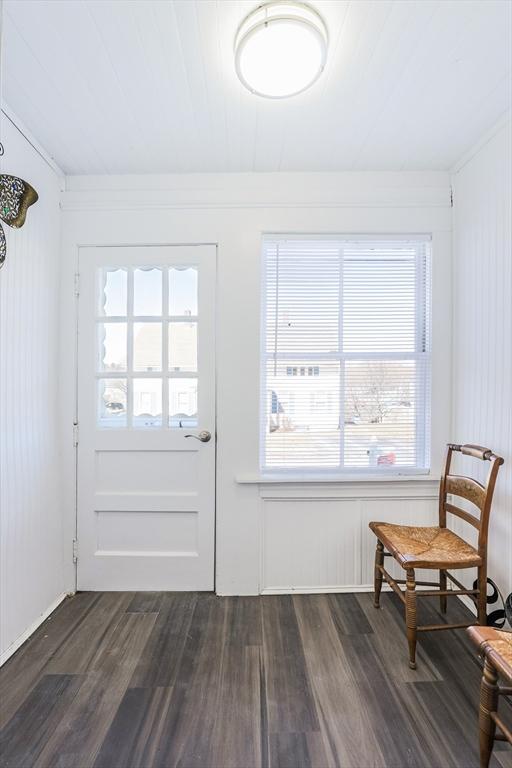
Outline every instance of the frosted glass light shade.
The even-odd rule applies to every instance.
[[[320,76],[325,66],[328,40],[327,29],[320,15],[311,7],[303,3],[273,0],[263,4],[245,18],[240,26],[235,39],[235,67],[240,80],[248,90],[261,96],[277,99],[293,96],[309,88]]]

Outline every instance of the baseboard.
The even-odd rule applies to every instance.
[[[331,586],[307,587],[269,587],[261,589],[259,594],[264,595],[310,594],[337,593],[368,593],[374,591],[374,585],[329,585]],[[474,602],[467,596],[457,596],[467,608],[476,616],[476,608]],[[216,592],[220,596],[237,596],[241,593],[221,592]],[[383,582],[382,587],[382,592],[391,592],[392,588],[387,584]],[[417,591],[424,589],[430,589],[430,587],[418,586]]]
[[[60,604],[67,596],[67,591],[60,594],[41,615],[0,655],[0,667],[5,663],[36,630],[50,615]]]
[[[339,593],[366,593],[374,591],[374,585],[336,585],[334,586],[306,587],[284,587],[282,588],[274,587],[262,588],[260,595],[266,595],[304,594]],[[392,591],[388,584],[382,584],[382,591]]]
[[[259,594],[263,595],[307,594],[338,593],[367,593],[375,591],[373,584],[371,585],[341,585],[313,587],[273,587],[263,588]],[[468,596],[459,596],[463,603],[476,615],[476,610],[473,602]],[[382,592],[391,592],[392,588],[387,584],[383,582],[382,587]],[[418,586],[416,591],[427,590],[431,588],[427,586]]]

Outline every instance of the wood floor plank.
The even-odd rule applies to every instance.
[[[65,647],[68,639],[84,619],[101,599],[101,593],[88,592],[79,594],[65,599],[51,615],[36,631],[26,643],[0,668],[0,727],[4,726],[21,705],[28,694],[45,673],[45,666],[59,648]]]
[[[325,745],[323,734],[319,732],[317,733],[310,733],[306,734],[309,758],[312,768],[326,768],[331,765]]]
[[[494,751],[493,759],[494,759],[497,768],[512,768],[512,751],[508,744],[498,744]],[[492,764],[490,768],[493,768]]]
[[[447,630],[443,631],[421,633],[418,645],[421,645],[422,651],[436,668],[444,682],[449,682],[459,707],[464,706],[468,717],[473,710],[475,700],[478,696],[482,666],[465,630]],[[430,624],[440,620],[441,615],[437,610],[437,606],[432,600],[424,598],[422,608],[423,619]],[[455,620],[468,620],[470,616],[469,612],[462,604],[456,608]],[[449,623],[454,620],[453,612],[443,619]]]
[[[268,741],[263,641],[261,599],[252,597],[237,597],[224,600],[226,613],[225,630],[222,645],[220,684],[218,707],[214,725],[211,752],[208,758],[210,765],[238,768],[242,766],[253,768],[268,764]]]
[[[98,752],[117,711],[128,685],[135,666],[144,648],[155,621],[155,614],[124,613],[108,642],[97,657],[93,667],[89,668],[86,678],[58,726],[51,735],[34,766],[38,768],[87,768],[94,764]]]
[[[293,600],[290,596],[265,596],[262,601],[264,635],[263,639],[269,733],[304,733],[320,731],[320,726],[316,706],[307,669],[303,646]]]
[[[273,768],[312,768],[311,759],[309,753],[307,737],[305,733],[290,733],[274,733],[270,734],[270,763]]]
[[[45,675],[29,693],[23,703],[9,722],[0,732],[0,767],[5,768],[27,768],[35,763],[51,734],[62,718],[76,695],[83,681],[83,677],[70,675]]]
[[[226,768],[250,768],[266,764],[262,755],[262,744],[266,744],[266,733],[262,736],[262,721],[261,680],[263,676],[261,646],[262,636],[260,602],[251,598],[222,598],[199,596],[189,630],[189,639],[176,679],[159,748],[156,765],[188,767],[219,766]]]
[[[189,631],[190,625],[198,597],[196,593],[163,593],[160,597],[160,605],[154,626],[144,652],[139,659],[130,682],[130,687],[141,688],[149,687],[172,688],[175,683]],[[141,605],[140,599],[136,604]]]
[[[314,693],[325,746],[328,765],[358,768],[362,766],[387,768],[383,754],[377,741],[367,738],[372,731],[367,701],[356,685],[350,673],[349,661],[340,641],[340,636],[333,622],[330,605],[325,595],[300,595],[293,598],[299,624],[309,676]]]
[[[375,641],[380,657],[389,677],[398,682],[435,681],[443,678],[424,649],[420,640],[417,651],[418,664],[416,670],[410,670],[408,659],[408,650],[405,629],[405,622],[403,606],[393,594],[386,593],[381,596],[381,609],[375,609],[373,602],[373,595],[368,593],[357,594],[356,598],[372,628]]]
[[[160,610],[164,597],[164,593],[158,592],[136,592],[126,609],[127,612],[137,612],[150,613],[157,612]]]
[[[198,593],[197,599],[177,673],[155,764],[159,768],[167,768],[178,765],[184,768],[204,768],[213,748],[215,722],[219,713],[218,708],[222,670],[222,646],[226,628],[227,600],[205,593]]]
[[[227,600],[227,625],[225,638],[225,642],[231,645],[254,646],[263,646],[262,601],[260,597],[253,596],[251,597],[243,596],[241,597],[232,597]]]
[[[439,735],[442,735],[444,760],[448,766],[462,765],[466,768],[479,768],[478,743],[477,738],[461,740],[457,725],[460,721],[466,721],[465,714],[460,708],[460,703],[453,696],[453,688],[450,681],[443,681],[434,683],[420,682],[413,684],[419,706],[417,710],[419,714],[432,720]],[[477,718],[474,717],[474,734],[477,735]]]
[[[65,643],[61,644],[52,657],[45,668],[45,673],[52,674],[85,674],[90,667],[94,667],[95,661],[103,649],[107,645],[132,598],[132,593],[114,592],[101,593],[93,610],[85,614],[68,635]]]
[[[112,723],[101,746],[93,768],[148,768],[154,764],[159,743],[165,723],[165,717],[171,700],[172,688],[129,688],[125,693]]]
[[[350,635],[373,634],[373,629],[364,612],[364,611],[355,594],[330,594],[326,596],[327,602],[331,610],[332,619],[337,630],[340,635]]]
[[[415,713],[407,708],[399,695],[400,687],[395,685],[393,679],[388,676],[373,635],[356,636],[349,635],[342,638],[342,644],[350,669],[350,674],[365,705],[370,722],[370,729],[366,737],[371,741],[378,742],[386,766],[402,766],[406,768],[436,768],[437,755],[429,743],[419,738],[413,723]]]
[[[224,768],[256,768],[269,762],[264,753],[268,750],[268,734],[266,728],[266,717],[262,710],[267,704],[261,697],[262,693],[261,681],[264,676],[262,649],[257,646],[232,645],[223,659],[217,712],[212,730],[211,748],[203,765],[220,766]]]

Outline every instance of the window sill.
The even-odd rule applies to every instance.
[[[440,478],[427,472],[423,474],[370,474],[318,475],[294,473],[280,475],[267,473],[240,473],[234,478],[238,484],[253,484],[257,485],[280,484],[341,484],[348,483],[353,484],[382,483],[402,483],[409,482],[438,483]]]

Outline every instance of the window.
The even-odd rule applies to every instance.
[[[348,239],[264,239],[263,339],[261,417],[261,467],[267,471],[394,472],[422,471],[429,468],[430,396],[430,245],[428,236],[394,238],[361,236]]]
[[[195,266],[172,267],[102,268],[98,270],[96,323],[98,424],[99,428],[183,429],[197,426],[197,324],[198,271]]]

